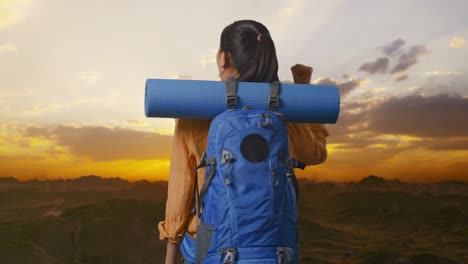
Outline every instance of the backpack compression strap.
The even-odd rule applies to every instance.
[[[226,82],[226,100],[227,108],[230,109],[235,109],[237,105],[237,81],[234,76],[230,76]],[[276,111],[276,109],[279,105],[280,100],[279,95],[280,83],[279,81],[275,81],[271,83],[270,84],[270,91],[268,103],[268,109],[271,111]]]
[[[235,78],[236,77],[231,76],[228,79],[227,83],[226,81],[226,101],[228,109],[235,109],[237,104],[237,82]]]
[[[270,84],[270,92],[269,96],[268,107],[270,111],[276,111],[276,109],[279,105],[280,98],[279,97],[279,93],[280,83],[279,81],[275,81]]]

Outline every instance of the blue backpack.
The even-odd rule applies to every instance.
[[[297,191],[297,181],[293,172],[294,167],[304,169],[305,165],[299,161],[289,157],[289,147],[287,127],[283,116],[275,110],[279,103],[279,82],[270,83],[269,110],[243,108],[237,110],[237,81],[231,77],[226,83],[227,101],[228,109],[215,117],[211,123],[208,136],[207,152],[202,155],[202,161],[195,170],[206,166],[205,181],[198,197],[198,186],[195,186],[195,205],[193,210],[197,216],[197,234],[196,239],[186,232],[182,240],[180,248],[186,263],[207,264],[219,263],[230,264],[257,263],[261,264],[298,263]]]

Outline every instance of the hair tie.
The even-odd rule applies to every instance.
[[[259,42],[262,35],[261,32],[260,34],[258,34],[257,39]]]

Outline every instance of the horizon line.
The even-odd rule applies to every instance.
[[[296,179],[299,181],[306,181],[318,183],[325,183],[329,182],[336,183],[356,183],[360,182],[364,179],[372,176],[383,179],[385,181],[398,181],[402,183],[408,183],[412,184],[416,183],[425,184],[435,183],[452,182],[457,182],[468,183],[468,180],[458,180],[452,179],[433,181],[404,181],[398,178],[387,178],[372,174],[367,175],[358,180],[352,181],[353,180],[347,181],[323,180],[318,180],[301,177]],[[85,175],[76,177],[66,178],[43,179],[37,178],[33,178],[25,180],[18,179],[14,176],[0,176],[0,180],[10,178],[14,179],[22,183],[30,181],[34,181],[47,182],[52,181],[71,180],[75,180],[88,177],[95,177],[106,180],[107,179],[111,180],[112,179],[125,181],[129,183],[141,182],[144,181],[152,183],[167,182],[169,180],[153,180],[143,179],[131,181],[127,179],[119,177],[106,177],[93,174]]]

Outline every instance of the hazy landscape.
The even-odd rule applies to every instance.
[[[402,264],[421,263],[468,263],[468,183],[455,181],[428,183],[405,183],[397,179],[387,180],[370,174],[358,182],[341,183],[300,180],[299,210],[300,236],[300,263],[398,263]],[[21,182],[11,177],[0,177],[0,263],[163,263],[165,242],[158,239],[157,223],[164,218],[167,182],[152,182],[146,181],[128,182],[119,178],[106,179],[91,175],[74,179],[45,181],[33,180]]]

